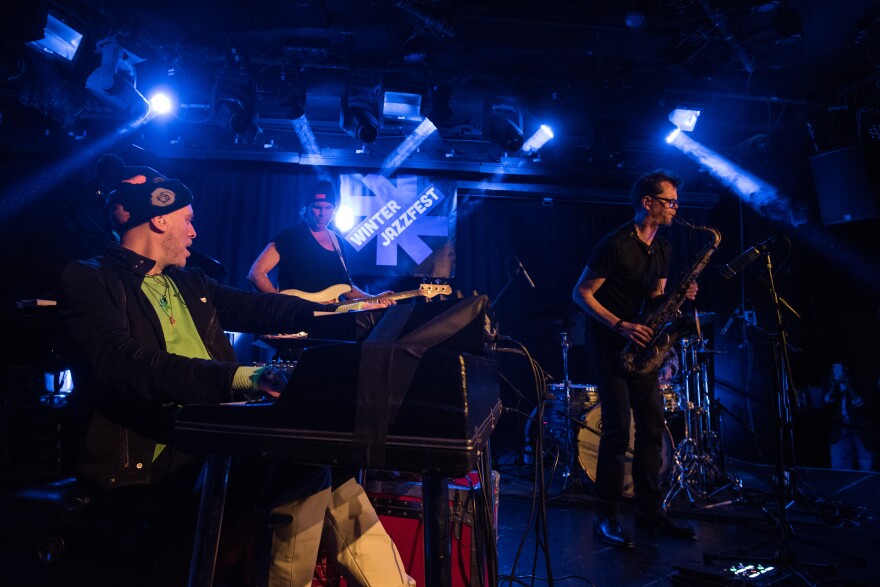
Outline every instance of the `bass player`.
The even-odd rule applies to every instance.
[[[675,524],[661,510],[660,476],[662,439],[665,423],[659,396],[657,368],[641,375],[628,371],[621,366],[619,355],[629,341],[642,348],[650,340],[654,331],[636,320],[645,303],[664,294],[671,255],[670,243],[657,235],[659,227],[671,225],[677,212],[680,178],[664,170],[656,170],[642,176],[635,181],[630,194],[635,213],[633,220],[608,233],[594,248],[573,292],[573,299],[591,319],[587,321],[587,335],[593,346],[591,357],[593,375],[596,379],[602,411],[602,434],[599,445],[595,489],[597,508],[593,528],[598,540],[615,547],[634,548],[634,543],[620,525],[618,515],[624,480],[624,462],[630,438],[631,416],[636,423],[632,471],[635,500],[634,522],[637,527],[677,538],[692,539],[696,535],[692,528]],[[693,300],[698,292],[695,281],[687,287],[686,298]]]
[[[384,307],[394,302],[384,296],[376,298],[356,287],[350,279],[342,238],[328,227],[336,208],[336,195],[333,185],[328,181],[320,181],[310,187],[306,203],[300,213],[301,221],[294,225],[282,229],[260,254],[250,268],[247,278],[257,290],[268,293],[296,291],[293,295],[324,303],[334,302],[340,297],[344,300],[355,300],[374,297],[371,301],[359,304],[359,309],[372,309]],[[277,265],[278,288],[273,284],[268,275]]]

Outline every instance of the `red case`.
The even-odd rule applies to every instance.
[[[404,567],[420,587],[425,584],[424,541],[424,525],[422,519],[421,482],[417,478],[405,481],[395,480],[391,481],[377,480],[367,482],[366,489],[385,529],[394,541],[401,555]],[[475,471],[462,478],[450,479],[449,487],[451,558],[451,578],[453,587],[485,586],[487,582],[485,565],[478,558],[475,534],[475,506],[476,492],[480,490],[479,477]],[[323,553],[319,560],[313,587],[331,587],[347,585],[332,562]],[[492,496],[493,528],[497,527],[497,514],[499,479],[498,472],[492,471]]]

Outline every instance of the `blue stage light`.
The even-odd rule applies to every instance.
[[[683,132],[690,132],[694,129],[701,112],[701,110],[681,108],[675,108],[669,115],[668,120]]]
[[[336,209],[334,217],[334,223],[337,229],[342,233],[346,233],[353,228],[355,221],[354,211],[348,205],[339,205]]]
[[[537,131],[523,144],[522,149],[524,152],[531,153],[538,151],[541,147],[554,137],[552,129],[546,125],[541,125]]]
[[[92,72],[86,80],[85,87],[98,99],[127,116],[132,121],[143,121],[150,113],[150,102],[136,89],[136,65],[145,60],[120,45],[118,39],[115,35],[96,42],[96,51],[102,55],[101,65]]]
[[[27,43],[46,55],[59,58],[69,62],[73,61],[82,42],[83,35],[54,16],[50,13],[47,17],[47,22],[44,28],[44,38]]]
[[[173,103],[171,97],[167,94],[163,92],[157,92],[150,97],[151,112],[160,115],[169,113],[173,107]]]
[[[386,91],[384,94],[383,115],[385,118],[404,121],[419,122],[423,119],[421,112],[422,95],[418,94],[405,93],[401,92]]]

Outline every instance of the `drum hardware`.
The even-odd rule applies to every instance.
[[[560,335],[563,363],[563,379],[561,383],[548,385],[543,401],[544,434],[551,442],[544,446],[555,446],[558,450],[557,458],[560,465],[563,482],[562,490],[566,491],[572,475],[577,470],[575,465],[578,453],[577,429],[583,427],[583,418],[588,411],[598,404],[598,391],[595,385],[572,383],[569,377],[568,364],[568,353],[572,343],[567,331],[562,331]],[[538,407],[535,407],[526,422],[525,431],[526,452],[530,450],[529,445],[532,441],[532,425],[538,413]]]
[[[681,387],[679,385],[667,384],[660,385],[661,398],[665,414],[670,415],[675,414],[683,410]]]
[[[713,428],[713,412],[710,400],[708,372],[708,359],[713,353],[706,349],[707,339],[703,339],[699,324],[699,317],[695,315],[697,336],[680,340],[680,361],[682,369],[683,417],[683,438],[675,448],[670,475],[670,486],[661,506],[666,510],[680,493],[684,493],[691,505],[703,509],[716,506],[712,501],[723,492],[732,490],[737,494],[730,503],[742,501],[742,482],[735,476],[728,475],[723,468],[723,447],[720,436]],[[697,506],[698,500],[703,505]],[[664,405],[667,400],[663,397]]]
[[[601,403],[590,409],[585,415],[577,435],[578,447],[578,460],[581,467],[591,481],[595,483],[598,458],[599,443],[601,436]],[[625,466],[623,495],[629,497],[633,495],[632,465],[635,430],[634,418],[630,419],[630,440],[625,455]],[[660,479],[665,479],[670,473],[670,468],[673,464],[674,455],[673,450],[674,445],[671,433],[667,426],[662,436]]]

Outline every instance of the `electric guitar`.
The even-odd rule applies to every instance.
[[[279,293],[299,297],[307,300],[336,306],[336,312],[344,312],[356,308],[358,303],[364,302],[368,303],[388,299],[393,301],[419,296],[429,298],[439,295],[449,295],[453,292],[448,284],[443,285],[427,283],[419,285],[419,289],[342,301],[338,298],[352,290],[348,284],[337,284],[316,292],[310,292],[294,289],[283,290]]]

